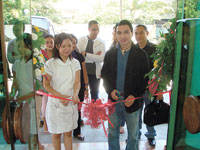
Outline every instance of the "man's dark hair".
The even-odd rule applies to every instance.
[[[91,20],[90,22],[89,20],[88,27],[89,29],[93,24],[97,24],[99,23],[95,20]]]
[[[141,27],[147,32],[148,32],[147,27],[144,25],[140,24],[136,26],[135,29],[139,27]]]
[[[132,32],[133,32],[133,28],[131,22],[127,20],[121,20],[118,24],[118,26],[123,25],[128,25],[131,31]]]

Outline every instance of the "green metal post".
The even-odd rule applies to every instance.
[[[190,95],[191,84],[192,76],[192,69],[193,63],[194,49],[195,33],[195,20],[191,20],[190,25],[190,37],[189,42],[190,40],[189,47],[189,53],[188,60],[187,75],[186,86],[186,90],[185,95],[186,97]]]
[[[180,66],[181,54],[182,42],[182,38],[183,24],[184,23],[180,22],[177,27],[177,42],[175,54],[175,61],[173,79],[173,86],[171,100],[170,117],[170,119],[168,129],[167,149],[168,150],[173,150],[173,144],[174,138],[175,126],[177,106],[178,89],[179,81],[179,76]],[[179,39],[181,40],[178,40]]]

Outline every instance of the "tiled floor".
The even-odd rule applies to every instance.
[[[108,140],[104,133],[102,125],[101,127],[97,129],[93,129],[89,126],[88,125],[84,125],[81,130],[82,130],[82,134],[85,136],[85,140],[83,141],[78,141],[77,139],[73,138],[73,150],[108,150]],[[150,147],[144,135],[146,132],[146,128],[144,123],[141,130],[142,134],[141,139],[139,143],[139,150],[163,150],[166,143],[168,125],[166,124],[155,126],[155,129],[157,133],[156,140],[156,147],[154,148]],[[51,143],[51,135],[49,134],[44,134],[43,130],[41,127],[39,131],[39,136],[41,143],[45,146],[45,150],[53,150],[52,144],[48,144]],[[125,141],[127,138],[127,131],[125,128],[125,133],[120,135],[120,139],[121,143],[120,142],[121,148],[121,150],[125,150],[126,145]],[[100,91],[100,98],[104,99],[105,101],[107,98],[107,94],[106,96],[104,89],[102,88],[102,84],[101,82]],[[108,124],[107,120],[104,124],[107,129]],[[64,146],[62,143],[62,150],[64,150]],[[168,97],[165,99],[169,99]],[[83,118],[84,120],[87,118]]]
[[[108,146],[107,142],[99,142],[97,143],[74,143],[73,146],[73,150],[108,150]],[[166,142],[165,140],[157,140],[157,142],[156,147],[150,147],[146,141],[140,141],[139,144],[139,150],[164,150],[164,146]],[[45,150],[53,150],[52,144],[44,144],[45,148]],[[120,144],[121,146],[121,150],[125,150],[125,146],[126,146],[125,142],[121,142]],[[64,146],[62,143],[62,150],[64,150]]]
[[[83,136],[84,134],[85,139],[84,141],[80,141],[75,138],[73,138],[73,143],[92,143],[107,142],[108,140],[109,139],[105,136],[104,131],[102,126],[99,127],[101,128],[96,129],[92,129],[90,126],[86,125],[85,125],[81,128],[82,134]],[[157,135],[155,138],[156,138],[156,142],[158,140],[166,140],[167,136],[167,131],[168,125],[166,124],[161,124],[163,125],[159,125],[155,126],[155,128]],[[46,134],[44,133],[42,128],[40,128],[39,135],[39,136],[41,143],[46,144],[51,143],[51,134]],[[141,141],[146,141],[147,138],[146,138],[144,134],[145,134],[147,130],[145,126],[145,124],[144,123],[141,130],[142,134],[141,137]],[[125,132],[124,134],[120,134],[120,141],[123,142],[127,139],[127,133],[126,124],[125,127]],[[109,123],[105,122],[105,126],[107,129],[107,124]]]
[[[82,128],[82,134],[85,136],[85,140],[83,141],[79,141],[75,138],[73,138],[73,150],[108,150],[108,140],[104,133],[104,132],[101,126],[99,129],[93,129],[89,126],[85,125]],[[142,133],[141,139],[139,143],[139,150],[163,150],[166,143],[167,131],[167,124],[160,125],[155,127],[156,131],[157,131],[156,142],[156,147],[154,148],[150,147],[146,138],[144,135],[145,131],[146,133],[146,128],[144,124],[143,123],[143,127],[141,131]],[[41,143],[45,146],[45,150],[53,150],[52,146],[51,142],[51,135],[49,134],[44,134],[44,133],[41,127],[40,129],[40,133],[39,135]],[[126,140],[127,136],[127,131],[125,128],[125,133],[120,135],[120,138],[121,150],[125,150],[126,143],[124,141]],[[62,150],[64,150],[64,146],[62,143]],[[105,124],[107,128],[107,123],[105,123]]]
[[[73,150],[108,150],[108,143],[106,142],[98,142],[96,143],[74,143],[73,146]],[[139,144],[139,150],[163,150],[164,148],[165,142],[167,141],[163,140],[157,140],[157,143],[155,148],[151,147],[150,147],[146,141],[140,141]],[[22,144],[18,145],[16,143],[15,148],[15,150],[26,150],[28,149],[28,145],[24,144],[26,145],[20,145]],[[0,145],[0,150],[11,150],[11,149],[10,145]],[[45,150],[54,150],[52,144],[42,144],[45,146]],[[126,146],[125,142],[121,142],[120,144],[121,146],[121,150],[125,150],[125,146]],[[65,150],[64,147],[63,143],[62,146],[62,150]]]

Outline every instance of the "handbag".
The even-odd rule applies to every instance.
[[[158,124],[168,123],[169,119],[170,106],[162,100],[156,100],[154,97],[154,100],[149,104],[145,106],[144,113],[144,117],[143,119],[145,124],[151,127],[151,126],[160,125]]]

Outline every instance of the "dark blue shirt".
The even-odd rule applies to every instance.
[[[119,93],[124,93],[124,82],[125,78],[126,68],[127,63],[130,50],[129,49],[126,53],[125,52],[123,56],[120,46],[118,44],[117,48],[118,52],[117,53],[117,78],[116,87],[117,91],[121,92]]]

